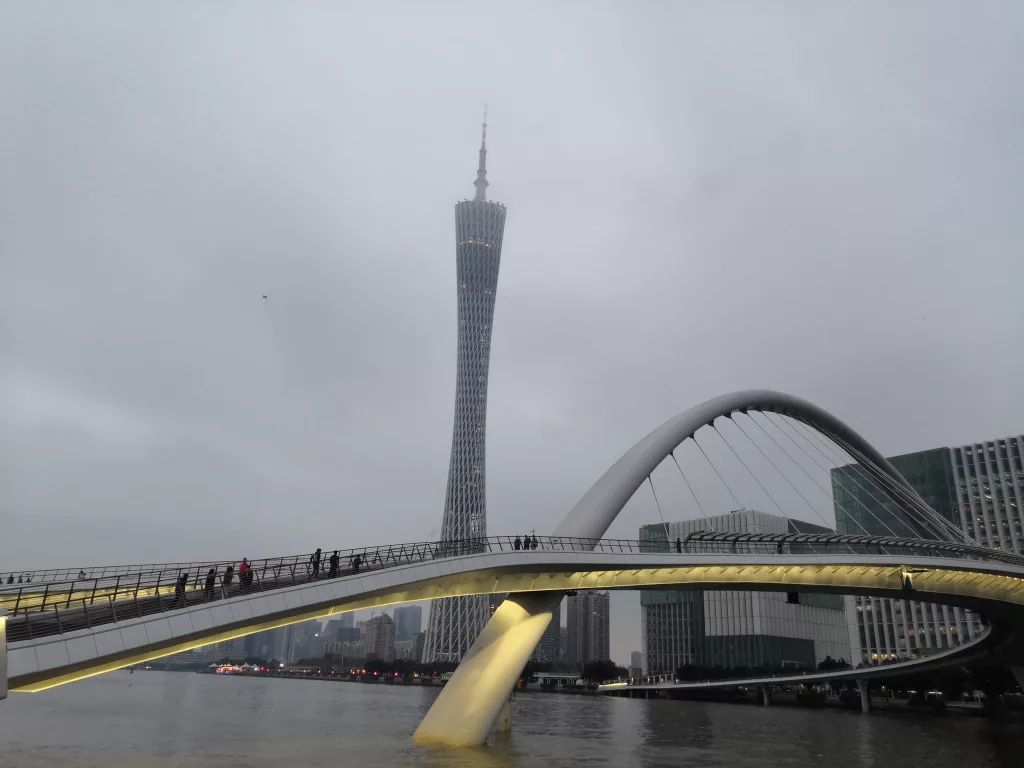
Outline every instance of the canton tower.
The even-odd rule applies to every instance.
[[[458,314],[458,353],[454,424],[441,539],[445,554],[459,554],[482,550],[486,532],[485,457],[487,389],[492,327],[506,209],[502,204],[486,200],[486,115],[485,111],[474,199],[460,201],[455,207]],[[458,662],[463,658],[489,618],[489,595],[434,599],[422,661]]]

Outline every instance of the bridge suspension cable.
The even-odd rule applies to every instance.
[[[687,479],[673,451],[669,454],[673,460],[687,489],[697,506],[709,530],[713,530],[713,527],[699,500]]]
[[[732,453],[765,494],[771,502],[778,510],[781,516],[790,524],[790,519],[780,505],[756,475],[729,442],[715,424],[711,426]],[[731,421],[731,417],[725,417]],[[752,517],[751,521],[753,525]]]
[[[650,486],[661,521],[665,532],[666,540],[669,538],[669,532],[668,525],[663,515],[662,510],[653,482],[651,475],[648,475],[647,479]]]
[[[847,493],[877,522],[891,535],[895,537],[900,537],[891,527],[862,501],[857,494],[853,494],[838,478],[834,478],[834,482]],[[779,430],[791,442],[824,472],[831,474],[830,468],[823,466],[798,443],[792,437],[786,430],[772,419],[770,414],[766,413],[764,414]],[[808,446],[819,454],[827,463],[831,460],[818,448],[801,432],[796,430],[795,426],[792,426],[795,432]],[[872,535],[870,531],[853,515],[844,507],[840,504],[840,508],[848,515],[849,519],[853,522],[867,535]],[[856,476],[851,478],[857,486],[865,490],[861,484],[857,482]],[[784,425],[789,423],[783,416],[777,415]],[[868,491],[874,500],[881,504],[883,503],[875,497]],[[830,494],[834,498],[834,494]]]
[[[918,512],[921,517],[907,516],[919,523],[931,534],[942,540],[965,541],[964,535],[950,523],[902,488],[899,494],[879,483],[877,478],[864,468],[864,456],[852,448],[846,451],[852,460],[845,465],[850,467],[851,478],[856,482],[853,472],[864,478],[878,491],[906,513],[908,507]],[[818,437],[810,433],[824,445],[826,449],[835,454],[835,451]],[[868,492],[878,504],[885,504],[869,491]],[[830,443],[835,441],[830,437]],[[840,461],[844,461],[840,455]],[[864,487],[857,483],[860,488]]]
[[[690,438],[700,451],[706,461],[712,469],[736,505],[737,510],[745,509],[719,471],[713,462],[711,462],[704,449],[697,440],[695,432]],[[753,520],[752,515],[749,519],[756,532],[760,533],[760,529]],[[712,431],[716,431],[712,423],[706,426],[711,427]]]
[[[864,534],[871,535],[871,533],[855,515],[851,515],[848,509],[837,499],[816,481],[799,463],[794,460],[797,465],[832,502],[834,507],[838,507],[846,514],[848,519],[854,523]],[[881,518],[856,495],[851,494],[856,502],[862,506],[864,511],[878,523],[884,529],[894,536],[900,535],[895,531]],[[792,460],[792,456],[779,445],[763,427],[758,421],[754,419],[748,411],[747,418],[752,422],[782,450]],[[817,511],[802,492],[801,493],[785,474],[780,471],[784,478],[812,509],[817,513]],[[829,469],[819,464],[815,461],[816,465],[825,472],[829,472]],[[837,478],[836,483],[845,490],[847,490]],[[769,457],[765,454],[765,459],[775,466]],[[742,426],[734,419],[738,427],[742,430]],[[826,527],[829,527],[835,530],[834,526],[830,526],[826,523]],[[814,460],[810,455],[805,453],[813,462]],[[791,438],[787,434],[787,439],[793,442]],[[765,417],[770,415],[764,412]],[[794,442],[799,449],[801,447]],[[752,438],[750,442],[754,442]]]
[[[782,471],[761,448],[746,431],[735,417],[732,417],[732,422],[747,438],[775,470],[800,497],[822,523],[827,528],[834,530],[834,525],[830,525],[824,517],[791,480]],[[756,421],[753,420],[749,413],[745,413],[748,419],[758,426]]]
[[[831,470],[837,468],[839,464],[860,469],[853,460],[845,458],[838,454],[823,441],[817,440],[825,449],[830,451],[835,458],[831,459],[809,440],[802,429],[797,429],[798,424],[793,424],[793,428],[797,435],[805,442],[828,463],[834,462],[834,466],[828,467],[822,466],[799,445],[782,427],[778,427],[783,434],[819,466],[832,477]],[[901,537],[884,519],[879,517],[870,507],[866,505],[859,495],[852,492],[838,477],[832,478],[837,486],[850,495],[864,510],[868,515],[893,536]],[[867,492],[872,499],[880,505],[884,506],[884,502],[879,499],[859,482],[851,470],[850,478],[858,488]],[[866,535],[874,535],[852,514],[850,518]],[[810,430],[806,430],[812,437],[816,437]],[[849,514],[848,510],[841,506],[843,510]]]
[[[873,484],[884,496],[888,496],[901,510],[905,510],[907,502],[896,499],[891,493],[887,493],[884,487],[880,487],[875,479],[861,465],[859,460],[855,458],[846,461],[827,443],[806,426],[797,421],[794,425],[806,439],[812,439],[832,454],[837,464],[841,463],[850,468],[850,479],[860,488],[868,493],[874,501],[883,506],[886,504],[856,479],[855,472]],[[935,513],[924,515],[919,522],[925,529],[942,540],[949,540],[951,531],[940,523],[947,522]],[[957,529],[954,541],[963,541],[961,532]],[[854,452],[848,450],[848,455],[853,457]],[[828,442],[834,442],[831,437]],[[937,526],[936,521],[940,522]]]
[[[970,541],[966,534],[952,522],[937,513],[921,499],[902,485],[894,482],[891,486],[887,483],[879,483],[875,477],[875,485],[880,488],[898,505],[911,508],[920,511],[923,517],[931,523],[930,528],[942,535],[948,536],[952,535],[954,541]],[[862,472],[865,458],[858,450],[850,448],[849,454],[859,463]]]
[[[846,514],[847,518],[859,527],[864,534],[870,534],[864,525],[840,502],[809,472],[756,420],[748,412],[748,417],[778,446],[781,451],[787,455],[790,459],[834,505],[838,507]],[[809,459],[824,472],[828,474],[829,470],[820,464],[797,443],[780,427],[771,418],[771,413],[761,412],[762,416],[780,432],[788,440]],[[858,497],[853,498],[884,527],[895,536],[896,535],[883,520],[878,518]]]

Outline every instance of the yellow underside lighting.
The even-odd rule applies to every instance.
[[[42,607],[45,598],[45,610],[70,608],[75,609],[83,605],[105,607],[110,605],[110,599],[115,593],[115,587],[77,590],[71,593],[54,591],[22,592],[20,596],[8,594],[0,595],[0,609],[6,609],[13,612],[17,606],[19,613],[36,610]],[[158,593],[162,596],[173,599],[176,585],[170,584],[166,586],[154,587],[140,587],[137,592],[138,599],[155,597]],[[116,589],[117,599],[113,601],[115,606],[135,600],[137,590],[122,586]],[[186,592],[202,590],[203,585],[196,587],[187,587]],[[221,589],[219,584],[216,588],[218,595]]]
[[[415,583],[404,589],[344,599],[220,629],[214,628],[179,639],[172,638],[137,651],[10,679],[10,690],[36,692],[113,670],[273,628],[357,610],[430,599],[479,594],[596,589],[629,589],[664,586],[689,586],[707,589],[766,589],[778,591],[821,591],[843,594],[889,594],[942,603],[944,597],[1024,605],[1024,579],[953,569],[929,568],[914,573],[914,593],[902,591],[901,567],[861,565],[745,565],[741,564],[560,572],[514,573],[493,570],[447,576]],[[62,639],[57,636],[43,639],[38,644]]]

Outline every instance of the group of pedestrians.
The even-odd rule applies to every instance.
[[[514,550],[536,550],[538,547],[538,541],[536,536],[527,535],[522,539],[517,535],[514,540],[513,545]]]
[[[219,590],[221,597],[227,597],[237,574],[239,587],[242,593],[248,592],[254,582],[254,570],[247,558],[243,558],[237,569],[230,563],[218,580],[218,569],[212,566],[208,571],[202,587],[203,601],[210,601],[216,599]],[[324,558],[322,550],[318,548],[310,557],[309,564],[313,579],[320,578],[321,568],[325,561],[328,568],[326,577],[335,578],[341,574],[339,553],[336,549],[329,558]],[[186,594],[190,577],[188,573],[181,573],[176,581],[173,606],[184,607],[186,603]],[[350,560],[352,572],[357,574],[363,563],[363,557],[357,553]],[[196,588],[200,587],[198,575],[196,581]]]
[[[28,583],[32,583],[32,574],[30,573],[26,574],[24,573],[18,576],[17,580],[15,580],[15,576],[12,572],[5,581],[3,578],[1,573],[0,576],[0,584]],[[76,578],[79,579],[83,579],[87,578],[84,570],[80,570]]]
[[[314,580],[320,577],[321,566],[324,560],[323,554],[321,548],[317,548],[315,552],[310,556],[309,562],[311,577]],[[332,579],[340,576],[340,558],[338,550],[334,550],[332,555],[326,559],[328,566],[328,571],[326,577]],[[362,555],[356,554],[350,558],[350,563],[353,573],[358,573],[363,561]]]
[[[238,582],[241,592],[248,592],[252,585],[254,578],[254,571],[247,558],[243,558],[237,570]],[[202,589],[204,601],[215,600],[218,589],[218,572],[216,568],[209,568]],[[186,603],[186,593],[190,577],[188,573],[180,573],[175,585],[174,607],[183,607]],[[220,592],[222,597],[227,597],[236,574],[234,566],[230,563],[225,569],[220,581]],[[196,586],[198,587],[200,577],[196,576]]]

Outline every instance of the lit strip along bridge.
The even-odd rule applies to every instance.
[[[792,591],[907,596],[905,576],[913,571],[913,599],[966,607],[985,615],[992,629],[984,635],[988,644],[1011,641],[1010,625],[1024,625],[1024,558],[983,548],[922,540],[798,534],[754,535],[702,534],[688,538],[679,552],[651,552],[650,543],[624,540],[586,540],[568,537],[539,537],[537,550],[517,550],[511,536],[472,541],[394,545],[345,551],[344,566],[332,572],[329,565],[314,576],[309,554],[253,562],[251,585],[218,583],[208,591],[202,578],[211,568],[223,575],[225,562],[194,564],[188,571],[147,565],[132,574],[3,587],[0,604],[7,609],[8,673],[11,690],[38,691],[76,679],[277,626],[352,610],[432,598],[470,594],[659,587]],[[175,594],[178,573],[189,573],[188,590]],[[356,573],[355,557],[366,563]]]

